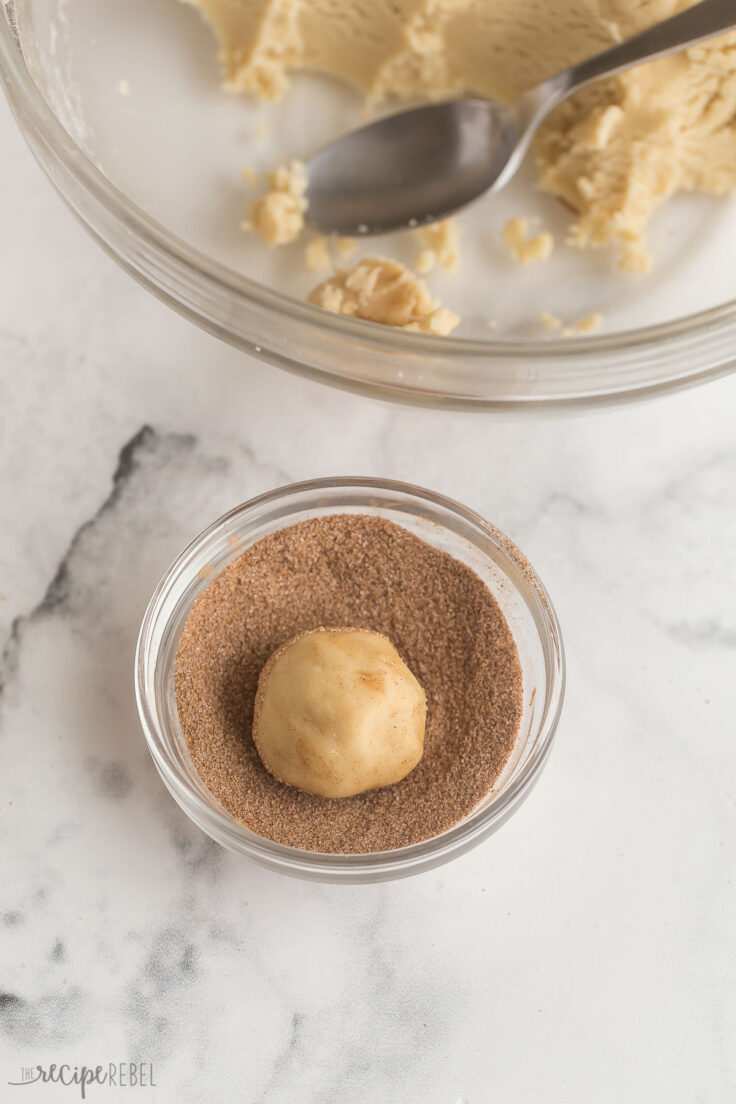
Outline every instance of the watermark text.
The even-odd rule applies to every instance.
[[[142,1062],[119,1062],[91,1067],[65,1064],[51,1064],[47,1066],[38,1065],[22,1068],[20,1080],[8,1081],[9,1085],[22,1086],[38,1083],[59,1085],[69,1087],[78,1087],[81,1100],[87,1100],[87,1089],[93,1086],[104,1086],[120,1088],[156,1088],[153,1064]]]

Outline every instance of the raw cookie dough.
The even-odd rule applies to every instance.
[[[426,714],[426,701],[423,689],[386,636],[369,630],[320,628],[299,635],[278,649],[264,667],[259,680],[254,712],[253,739],[264,766],[279,780],[307,792],[330,798],[341,798],[394,784],[411,772],[422,757]]]
[[[333,74],[361,88],[370,100],[478,94],[506,102],[557,71],[593,55],[690,5],[690,0],[402,0],[393,1],[335,0],[190,0],[207,15],[220,36],[227,87],[272,98],[285,88],[288,69],[309,69]],[[643,237],[652,210],[674,192],[697,190],[721,195],[736,188],[736,35],[730,35],[592,86],[561,106],[541,129],[535,145],[541,186],[566,201],[577,213],[570,240],[581,247],[619,243],[623,267],[641,272],[649,263]]]
[[[560,332],[563,337],[581,336],[593,334],[599,330],[603,322],[603,316],[598,313],[588,315],[566,327],[560,318],[548,311],[543,311],[539,316],[539,322],[547,330]]]
[[[455,218],[451,217],[437,223],[424,227],[417,231],[417,235],[422,248],[414,267],[419,274],[426,274],[430,272],[439,264],[449,272],[456,272],[460,264],[459,234]]]
[[[554,246],[554,240],[551,234],[545,231],[534,234],[530,232],[530,220],[522,216],[516,216],[508,221],[502,230],[502,237],[512,256],[518,263],[523,264],[548,260],[552,253]]]
[[[582,318],[571,325],[563,328],[562,333],[563,337],[590,335],[596,333],[601,327],[603,320],[603,316],[599,313],[593,313]]]
[[[411,331],[443,335],[449,335],[460,322],[459,316],[443,306],[430,293],[424,282],[398,262],[384,258],[366,258],[350,269],[338,269],[336,273],[313,290],[309,296],[309,301],[330,311]]]
[[[305,262],[308,271],[313,273],[328,269],[332,267],[328,238],[324,235],[320,235],[308,243],[305,249]]]
[[[319,235],[308,243],[305,249],[305,259],[307,270],[311,272],[316,272],[332,268],[333,264],[330,249],[333,248],[341,259],[348,259],[358,251],[358,243],[354,238]]]
[[[618,241],[621,266],[626,271],[645,272],[652,266],[645,242],[645,228],[656,206],[677,192],[699,191],[722,195],[736,188],[736,38],[735,34],[681,54],[657,61],[587,89],[557,109],[535,141],[540,185],[559,196],[579,213],[568,240],[578,247],[599,246]]]
[[[280,166],[269,174],[268,179],[269,190],[263,197],[251,205],[249,228],[258,233],[269,246],[287,244],[297,239],[305,225],[304,214],[308,205],[305,194],[308,184],[303,163],[299,161],[292,161],[289,165]]]

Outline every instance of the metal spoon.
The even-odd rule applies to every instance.
[[[370,235],[440,221],[488,191],[503,188],[520,166],[533,135],[545,116],[568,96],[593,81],[736,28],[736,0],[702,0],[698,4],[632,38],[537,85],[507,107],[487,100],[458,100],[433,103],[379,119],[327,145],[308,161],[308,221],[321,232],[348,235]]]

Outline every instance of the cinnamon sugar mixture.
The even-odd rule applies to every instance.
[[[495,598],[472,570],[390,521],[365,515],[334,515],[295,524],[257,542],[227,567],[198,598],[183,629],[176,656],[175,687],[179,720],[197,772],[214,796],[241,825],[262,836],[284,844],[318,852],[363,853],[394,849],[430,838],[462,821],[493,788],[512,751],[522,714],[522,676],[517,647]],[[389,787],[341,799],[320,798],[278,782],[264,769],[250,736],[259,671],[278,646],[298,632],[319,626],[371,628],[388,636],[426,691],[428,710],[424,757],[408,777]]]

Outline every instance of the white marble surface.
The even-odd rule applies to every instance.
[[[200,333],[136,286],[99,251],[67,214],[25,149],[4,108],[0,110],[3,216],[0,232],[0,451],[0,624],[5,642],[2,693],[0,1100],[78,1100],[75,1088],[7,1085],[25,1065],[140,1060],[154,1062],[156,1090],[136,1090],[141,1100],[340,1104],[728,1104],[736,1098],[734,1050],[734,771],[736,755],[736,378],[636,408],[533,422],[411,412],[326,390],[253,362]],[[567,641],[570,689],[550,766],[527,804],[497,836],[449,866],[404,882],[362,887],[319,886],[288,880],[221,851],[188,822],[164,790],[144,747],[131,690],[134,640],[147,597],[171,557],[202,525],[235,502],[285,481],[334,473],[385,474],[435,487],[470,504],[504,528],[529,555],[553,594]],[[132,1099],[131,1092],[91,1087],[88,1100]]]

